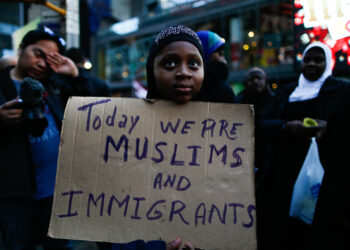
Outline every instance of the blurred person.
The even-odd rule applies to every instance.
[[[1,162],[0,173],[0,230],[2,234],[1,245],[6,249],[35,249],[40,243],[44,249],[70,249],[69,241],[65,240],[49,238],[47,234],[52,204],[60,138],[60,133],[65,105],[68,98],[76,93],[88,94],[91,92],[86,78],[82,77],[74,63],[68,58],[63,56],[65,45],[65,41],[49,29],[45,28],[30,31],[22,39],[18,52],[18,61],[16,65],[0,71],[0,155]],[[43,109],[40,115],[45,124],[41,127],[30,122],[32,118],[28,114],[28,104],[24,100],[24,93],[29,93],[29,98],[38,89],[42,91],[38,97],[39,103]],[[57,74],[64,76],[59,80],[53,76]],[[23,92],[25,83],[27,92]],[[33,129],[36,133],[32,133]]]
[[[212,102],[227,103],[234,103],[235,99],[234,93],[232,89],[227,83],[229,72],[229,68],[227,64],[227,61],[224,55],[224,51],[225,39],[221,37],[217,34],[207,30],[197,32],[197,34],[201,40],[203,47],[205,66],[205,74],[204,83],[205,89],[203,90],[206,96],[206,101]]]
[[[262,68],[254,67],[247,71],[246,79],[244,80],[245,88],[236,98],[236,103],[247,104],[254,104],[255,126],[255,167],[257,168],[261,167],[264,163],[264,158],[268,149],[266,134],[263,128],[260,126],[262,121],[266,116],[268,112],[271,108],[273,101],[273,96],[267,83],[267,77],[265,72]]]
[[[2,57],[0,60],[0,70],[4,69],[9,66],[15,66],[17,63],[17,56],[9,56],[7,57]]]
[[[266,119],[268,114],[272,107],[274,95],[273,96],[267,83],[267,77],[265,72],[262,68],[254,67],[249,69],[244,80],[245,89],[236,97],[236,103],[246,104],[250,104],[254,105],[255,133],[255,141],[254,164],[256,172],[255,173],[256,198],[257,216],[257,229],[258,241],[260,241],[261,229],[262,224],[261,221],[264,215],[262,212],[262,203],[261,196],[264,192],[264,188],[261,184],[265,180],[268,169],[267,161],[266,157],[269,155],[271,148],[271,136],[269,132],[269,120]]]
[[[350,116],[348,109],[350,93],[350,83],[332,77],[331,60],[331,49],[321,42],[313,42],[307,46],[303,53],[302,70],[298,82],[282,86],[277,93],[273,108],[269,115],[269,119],[274,119],[274,130],[275,134],[271,153],[268,157],[270,168],[264,183],[264,191],[261,196],[263,203],[262,212],[262,230],[257,233],[260,240],[258,249],[350,249],[350,244],[348,237],[350,230],[350,198],[346,195],[341,195],[349,189],[347,183],[350,177],[347,161],[347,151],[343,145],[350,139],[347,122]],[[313,219],[310,225],[301,220],[293,218],[289,216],[293,188],[310,146],[310,137],[316,137],[320,159],[324,172],[323,180],[320,189]],[[315,127],[308,127],[304,125],[303,120],[306,116],[312,118],[319,124]]]
[[[254,67],[248,71],[244,81],[245,88],[236,98],[236,103],[254,104],[254,110],[256,116],[262,116],[266,113],[268,108],[271,104],[273,96],[269,87],[267,83],[267,77],[265,72],[262,68]]]
[[[86,74],[86,76],[90,82],[90,83],[93,88],[93,96],[100,97],[104,97],[111,96],[111,93],[109,88],[106,82],[103,80],[97,77],[90,75],[90,73],[85,69],[84,64],[86,59],[84,54],[82,50],[77,48],[71,48],[66,51],[65,56],[66,56],[72,60],[80,70]]]

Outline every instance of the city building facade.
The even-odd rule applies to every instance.
[[[175,24],[185,24],[196,31],[203,30],[210,30],[215,32],[226,39],[225,52],[230,68],[229,83],[237,93],[241,90],[246,72],[250,67],[257,66],[264,68],[272,82],[276,83],[295,80],[296,75],[294,70],[293,29],[293,2],[289,0],[251,0],[243,1],[233,0],[165,1],[150,0],[146,1],[133,1],[131,5],[131,17],[112,26],[107,30],[101,30],[96,39],[96,57],[99,75],[106,78],[110,81],[112,88],[119,89],[125,89],[136,81],[145,87],[146,81],[145,67],[149,48],[156,34],[165,26]]]

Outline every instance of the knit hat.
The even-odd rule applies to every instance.
[[[203,59],[203,50],[202,46],[201,41],[195,32],[191,29],[183,25],[178,25],[176,26],[170,26],[160,31],[152,45],[149,52],[146,68],[147,72],[147,85],[148,89],[147,98],[160,98],[160,95],[157,90],[154,78],[154,60],[156,56],[160,53],[165,46],[173,42],[178,41],[185,41],[189,42],[195,46],[198,50]]]
[[[225,39],[221,37],[215,33],[207,30],[203,31],[196,32],[202,42],[204,54],[204,58],[207,62],[210,58],[211,54],[217,50],[220,47],[225,44]]]
[[[258,67],[254,67],[250,69],[249,69],[246,75],[246,77],[248,77],[253,73],[259,72],[257,73],[259,73],[265,77],[266,77],[266,74],[264,70]]]

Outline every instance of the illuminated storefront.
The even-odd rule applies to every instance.
[[[154,1],[162,4],[158,8],[154,7],[155,12],[150,13],[147,17],[139,17],[137,30],[127,34],[105,33],[98,38],[97,47],[98,58],[105,61],[99,63],[99,72],[101,76],[105,77],[115,86],[131,86],[136,81],[144,86],[146,82],[145,66],[149,48],[159,30],[168,24],[185,24],[195,30],[211,30],[219,34],[226,39],[225,54],[228,60],[230,68],[230,75],[229,82],[235,91],[239,91],[247,70],[252,67],[257,66],[265,68],[270,80],[279,83],[285,83],[294,80],[296,75],[294,68],[293,5],[293,0],[248,0],[244,1],[232,0],[214,0],[200,1],[192,0],[183,5],[178,3],[176,8],[162,5],[167,1]]]
[[[294,3],[295,10],[294,19],[296,40],[295,43],[295,49],[296,61],[300,61],[302,56],[302,52],[309,43],[313,41],[320,41],[326,44],[331,48],[333,56],[332,61],[332,65],[334,68],[334,74],[350,78],[350,47],[350,0],[295,0]]]

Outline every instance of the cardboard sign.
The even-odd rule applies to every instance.
[[[256,249],[256,218],[255,213],[253,157],[254,152],[253,111],[250,105],[241,105],[192,102],[182,105],[164,101],[148,101],[140,99],[120,98],[73,97],[69,101],[66,109],[62,132],[53,208],[49,231],[49,237],[123,243],[139,239],[147,241],[160,239],[170,242],[179,236],[184,242],[189,241],[199,248],[212,249]]]

